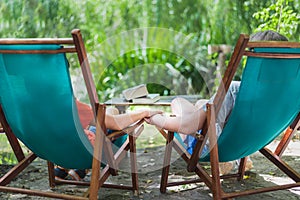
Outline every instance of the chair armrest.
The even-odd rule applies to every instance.
[[[134,124],[123,129],[124,130],[116,131],[112,133],[107,136],[110,140],[114,140],[124,135],[132,133],[135,129],[139,127],[144,121],[144,119],[141,120]]]

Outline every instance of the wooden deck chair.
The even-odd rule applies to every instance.
[[[207,122],[197,140],[193,153],[189,154],[186,150],[183,142],[174,137],[174,132],[160,131],[167,140],[160,190],[165,193],[167,187],[203,181],[209,187],[212,192],[214,199],[228,199],[241,196],[277,190],[282,190],[300,186],[300,174],[284,162],[281,158],[281,156],[293,134],[299,125],[300,97],[300,43],[294,42],[249,42],[249,36],[241,34],[223,78],[222,83],[218,89],[213,103],[207,105]],[[222,189],[220,179],[236,177],[239,181],[243,178],[245,170],[246,157],[257,151],[261,151],[260,152],[294,181],[294,183],[264,188],[234,192],[226,192]],[[243,72],[242,80],[236,102],[231,114],[219,138],[217,140],[215,123],[217,115],[238,66],[243,56],[247,56],[247,62]],[[196,173],[200,179],[180,182],[168,182],[168,177],[172,147],[176,150],[186,162],[188,171]],[[221,176],[219,170],[219,162],[224,162],[236,160],[241,159],[239,168],[237,173]],[[265,147],[284,131],[286,130],[283,138],[274,153]],[[200,155],[207,139],[209,140],[210,150],[208,154]],[[208,172],[198,161],[210,161],[211,168]]]
[[[33,152],[26,157],[22,158],[20,162],[0,179],[0,192],[14,192],[63,199],[97,199],[99,187],[106,187],[138,191],[138,186],[135,150],[135,139],[143,130],[142,121],[124,130],[108,135],[104,124],[105,116],[105,105],[99,103],[86,52],[80,30],[76,29],[72,31],[72,38],[44,39],[0,39],[0,121],[6,134],[11,138],[18,139]],[[89,186],[88,195],[83,197],[18,188],[8,186],[9,182],[29,165],[37,156],[48,161],[50,187],[63,183]],[[70,53],[77,54],[89,96],[96,123],[96,139],[93,147],[85,134],[79,118],[78,110],[76,105],[70,78],[68,61],[66,55]],[[60,180],[54,180],[53,164],[72,169],[92,169],[91,182],[87,182]],[[129,149],[130,151],[132,186],[113,185],[104,183],[110,175],[117,175],[118,165]],[[110,141],[114,139],[119,140],[120,147],[114,152]],[[102,157],[102,151],[107,164],[103,164],[100,172]]]

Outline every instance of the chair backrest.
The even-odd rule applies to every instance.
[[[269,43],[272,46],[268,47],[268,43],[253,43],[254,45],[249,44],[251,51],[246,52],[247,58],[246,65],[243,72],[242,79],[238,95],[236,99],[235,105],[221,134],[218,140],[219,161],[229,161],[241,158],[249,155],[259,150],[271,142],[290,125],[300,111],[300,43],[291,43],[294,48],[289,47],[289,42],[281,43]],[[208,160],[210,155],[206,155],[202,160]]]
[[[34,40],[27,42],[24,40],[17,40],[10,42],[6,40],[0,40],[0,103],[5,115],[7,121],[16,137],[22,141],[27,147],[40,157],[66,168],[91,168],[93,149],[85,134],[80,122],[71,84],[68,61],[66,57],[66,52],[77,52],[75,47],[65,47],[60,43],[74,44],[73,38],[59,40]]]

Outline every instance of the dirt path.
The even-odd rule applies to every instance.
[[[155,147],[157,148],[140,149],[138,152],[138,160],[139,178],[140,192],[139,196],[133,196],[132,191],[124,191],[113,189],[100,189],[99,194],[99,199],[131,199],[135,200],[142,199],[148,200],[159,199],[171,199],[169,200],[186,199],[194,200],[203,199],[212,199],[209,189],[203,183],[170,188],[166,194],[160,194],[159,188],[164,147]],[[285,183],[289,180],[284,178],[282,173],[271,165],[268,161],[259,154],[255,154],[251,157],[255,167],[248,173],[247,179],[241,182],[226,180],[225,190],[241,190],[247,188],[256,188],[263,186]],[[29,166],[29,168],[10,184],[11,185],[25,188],[38,189],[49,191],[48,183],[46,162],[39,159]],[[262,199],[266,200],[283,199],[300,199],[300,188],[297,189],[261,194],[238,198],[236,199]],[[171,173],[170,178],[173,180],[183,180],[185,177],[194,178],[193,174],[186,173],[184,162],[173,153]],[[300,141],[292,142],[284,155],[284,158],[293,168],[300,169]],[[119,176],[108,180],[111,182],[125,183],[130,183],[130,177],[128,172],[128,158],[121,164],[122,168]],[[70,194],[83,194],[87,189],[83,187],[67,186],[58,186],[53,191],[62,192]],[[8,194],[0,193],[0,199],[48,199],[46,198],[31,197],[21,194]],[[1,175],[9,166],[2,165],[0,171]],[[275,145],[271,144],[271,148]]]

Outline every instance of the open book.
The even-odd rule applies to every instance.
[[[122,93],[124,97],[127,101],[131,100],[135,98],[144,97],[148,95],[149,94],[147,88],[145,84],[140,84],[142,85],[134,86],[136,87],[129,88],[123,91]]]
[[[132,102],[136,104],[149,104],[154,103],[160,99],[160,95],[155,93],[151,94],[149,94],[146,96],[132,99]]]
[[[129,88],[123,91],[122,93],[124,97],[127,101],[132,101],[132,103],[141,104],[150,104],[155,102],[159,100],[160,99],[160,95],[155,93],[151,94],[150,95],[147,89],[146,84],[142,84],[134,87]]]

